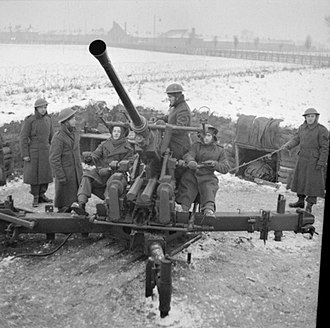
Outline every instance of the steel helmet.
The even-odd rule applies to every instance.
[[[48,105],[48,103],[44,98],[40,98],[36,100],[34,106],[34,108],[41,107],[41,106]]]
[[[307,109],[306,109],[303,115],[304,116],[311,114],[320,115],[315,108],[309,108]]]
[[[66,108],[64,109],[59,113],[58,120],[59,123],[63,123],[64,122],[73,116],[78,111],[76,110],[75,110],[70,107],[71,108]]]
[[[213,135],[213,139],[216,141],[217,141],[217,137],[216,137],[218,133],[218,129],[213,126],[209,124],[206,124],[205,127],[206,133],[209,133]],[[205,132],[199,132],[198,135],[199,138],[203,138],[205,136],[204,133]]]
[[[218,134],[218,129],[213,126],[209,124],[206,124],[206,131],[210,133],[215,136]]]
[[[174,93],[182,93],[184,91],[182,86],[180,84],[174,83],[172,84],[170,84],[166,89],[165,93],[169,94]]]

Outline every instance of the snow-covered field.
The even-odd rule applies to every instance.
[[[219,115],[237,120],[237,114],[254,115],[284,119],[283,125],[297,126],[302,123],[301,115],[307,107],[314,107],[321,113],[320,122],[329,128],[330,114],[329,108],[330,98],[330,69],[314,69],[293,64],[267,62],[152,52],[117,48],[108,48],[108,54],[117,73],[134,104],[163,111],[167,111],[168,105],[164,91],[167,85],[173,82],[182,83],[191,109],[197,109],[206,106]],[[66,107],[74,105],[85,105],[91,100],[105,100],[110,108],[120,102],[119,98],[100,64],[88,51],[88,46],[64,45],[10,45],[0,44],[0,124],[8,123],[13,120],[20,120],[33,111],[33,104],[37,97],[44,96],[50,102],[49,112],[57,112]],[[263,77],[257,77],[258,73],[262,73]]]

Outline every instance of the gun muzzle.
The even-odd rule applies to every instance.
[[[128,113],[129,116],[132,122],[132,128],[135,132],[139,134],[143,134],[148,128],[147,121],[144,117],[139,114],[129,97],[127,93],[119,79],[112,65],[107,53],[105,41],[101,40],[94,40],[89,46],[89,52],[100,62],[115,89]]]

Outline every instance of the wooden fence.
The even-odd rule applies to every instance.
[[[192,47],[174,46],[155,44],[139,44],[119,43],[110,45],[113,47],[130,48],[144,50],[174,53],[190,54],[195,55],[211,56],[242,59],[249,60],[256,60],[272,62],[281,62],[305,65],[310,65],[316,67],[330,67],[330,53],[326,52],[295,52],[273,51],[256,50],[234,49],[216,49]]]

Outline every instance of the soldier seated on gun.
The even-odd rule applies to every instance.
[[[89,198],[91,197],[92,193],[104,200],[106,187],[107,182],[111,175],[110,163],[115,161],[119,162],[132,156],[133,154],[133,149],[127,139],[129,128],[118,126],[113,126],[110,128],[111,136],[100,144],[94,152],[83,152],[84,160],[86,164],[93,164],[97,165],[100,163],[102,167],[101,168],[97,167],[89,171],[84,172],[77,194],[78,203],[74,203],[70,206],[75,212],[81,215],[86,214],[85,208]]]
[[[213,171],[217,171],[223,174],[229,172],[230,166],[225,155],[225,151],[221,146],[217,144],[217,136],[218,130],[212,126],[208,125],[206,128],[206,133],[199,134],[200,141],[198,141],[192,145],[191,150],[182,157],[188,165],[189,170],[186,170],[179,183],[176,201],[181,207],[183,211],[189,211],[191,205],[195,200],[198,195],[202,213],[207,216],[214,216],[215,208],[215,198],[218,187],[218,180]]]

